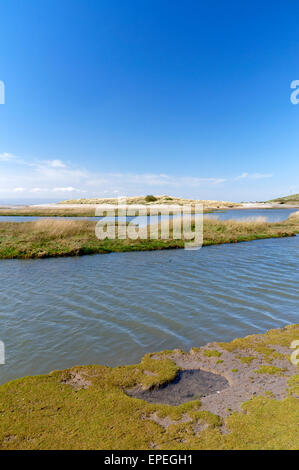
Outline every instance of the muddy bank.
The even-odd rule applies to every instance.
[[[187,353],[179,350],[161,352],[146,355],[139,364],[112,368],[98,365],[82,366],[35,377],[26,377],[0,386],[1,402],[0,449],[159,449],[163,450],[210,449],[299,449],[299,369],[289,358],[294,349],[291,345],[299,339],[299,325],[291,325],[282,329],[272,330],[265,334],[236,339],[230,343],[212,343],[200,348],[194,348]],[[186,380],[191,400],[176,406],[144,401],[144,396],[136,399],[125,392],[138,387],[140,391],[148,392],[154,389],[182,386]],[[194,396],[200,389],[201,397]]]
[[[187,369],[179,372],[173,381],[161,387],[148,390],[143,390],[138,387],[127,391],[127,394],[132,397],[142,399],[151,403],[156,403],[172,405],[176,406],[189,401],[196,400],[214,393],[218,393],[229,385],[228,381],[220,375],[198,369]]]

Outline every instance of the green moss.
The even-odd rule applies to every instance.
[[[229,343],[218,343],[220,347],[230,352],[234,352],[240,350],[250,351],[260,354],[266,362],[270,362],[274,359],[281,359],[285,358],[285,355],[276,351],[272,346],[279,345],[289,348],[292,341],[298,338],[298,325],[289,325],[282,329],[270,330],[263,335],[251,335],[244,338],[238,338]]]
[[[47,375],[28,377],[10,382],[0,387],[0,449],[147,449],[154,448],[171,450],[208,449],[297,449],[299,440],[299,408],[298,404],[299,374],[293,376],[289,381],[289,396],[280,402],[268,396],[257,397],[243,404],[242,413],[235,412],[223,422],[220,417],[201,409],[200,401],[196,400],[177,406],[152,404],[128,396],[125,390],[138,385],[145,387],[155,387],[174,379],[179,369],[165,354],[147,354],[139,364],[113,368],[94,365],[78,367],[63,371],[55,371]],[[283,345],[288,341],[291,330],[298,338],[299,328],[299,327],[285,328],[280,334]],[[166,429],[153,420],[153,416],[170,419],[170,424]],[[224,423],[230,434],[223,434],[220,429]],[[264,338],[275,338],[278,342],[278,335],[273,333]],[[204,424],[201,431],[195,431],[198,424]]]
[[[232,369],[231,372],[235,373],[239,371],[236,367],[235,369]]]
[[[203,354],[208,357],[221,357],[222,353],[217,350],[204,350],[204,353]]]
[[[264,374],[275,375],[283,375],[286,370],[285,368],[281,368],[273,366],[265,365],[264,365],[259,368],[260,369],[254,370],[254,373]]]
[[[251,364],[251,362],[255,359],[257,358],[253,356],[237,356],[237,357],[240,361],[241,363],[246,364]]]
[[[279,401],[266,397],[256,397],[242,405],[243,413],[233,413],[226,421],[226,426],[231,432],[226,435],[225,444],[225,448],[230,449],[252,450],[256,449],[263,450],[293,450],[298,449],[299,435],[299,412],[298,399],[292,397]]]
[[[151,357],[151,355],[146,355],[142,360],[141,365],[138,367],[140,371],[146,370],[153,374],[152,376],[144,375],[141,376],[141,380],[140,382],[144,388],[148,388],[157,387],[164,383],[170,382],[175,379],[179,369],[174,363],[174,362],[167,358],[162,358],[158,360]]]
[[[289,388],[288,390],[290,395],[295,395],[298,399],[299,393],[299,373],[298,375],[294,375],[294,376],[290,378],[288,382]]]

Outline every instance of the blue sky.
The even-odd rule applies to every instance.
[[[186,197],[234,200],[262,200],[299,191],[299,105],[290,104],[291,82],[299,78],[299,4],[291,1],[230,1],[104,0],[7,0],[0,3],[0,78],[5,84],[5,104],[0,106],[0,199],[16,198],[57,200],[72,197],[110,196],[148,194],[169,194]]]

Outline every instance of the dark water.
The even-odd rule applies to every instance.
[[[147,401],[150,403],[155,403],[173,405],[177,405],[209,395],[220,391],[228,387],[229,385],[228,381],[220,375],[200,370],[184,370],[179,372],[174,381],[156,389],[146,390],[131,390],[126,392],[129,396]]]
[[[43,373],[79,364],[95,363],[113,365],[138,362],[145,353],[174,348],[188,349],[214,340],[227,341],[239,336],[264,332],[270,328],[280,327],[290,323],[299,323],[299,236],[285,239],[272,239],[229,245],[206,247],[198,251],[173,250],[167,251],[124,253],[68,258],[33,260],[0,260],[0,339],[6,344],[6,365],[0,365],[1,382],[27,375]]]

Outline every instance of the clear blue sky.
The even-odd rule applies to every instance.
[[[291,1],[252,1],[103,0],[5,0],[1,2],[0,53],[0,78],[5,84],[5,104],[0,106],[0,199],[17,198],[63,199],[67,197],[79,197],[142,194],[169,194],[202,198],[236,200],[260,200],[299,191],[299,107],[290,103],[290,82],[299,78],[299,3]]]

